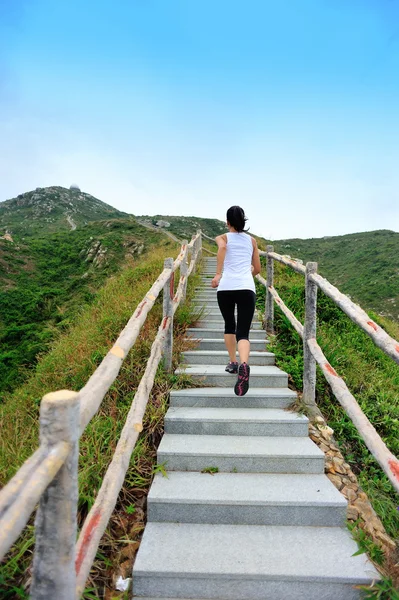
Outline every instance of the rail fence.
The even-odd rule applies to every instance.
[[[267,258],[266,279],[260,275],[255,276],[266,288],[265,311],[265,322],[266,330],[273,334],[274,328],[274,302],[278,306],[303,340],[304,361],[303,378],[303,400],[311,415],[318,411],[316,403],[316,365],[317,363],[329,384],[335,396],[353,423],[368,448],[388,477],[397,492],[399,492],[399,461],[390,451],[364,413],[344,381],[329,363],[317,342],[316,330],[317,291],[319,289],[335,303],[347,316],[369,336],[378,347],[399,365],[399,342],[394,339],[372,320],[366,312],[319,274],[317,272],[317,262],[308,262],[305,267],[300,261],[275,253],[273,246],[268,245],[266,252],[260,251],[261,255]],[[300,322],[282,300],[274,286],[274,261],[281,263],[305,277],[305,314],[304,325]]]
[[[173,317],[180,303],[185,299],[188,278],[195,269],[202,252],[201,232],[199,230],[190,243],[183,241],[178,258],[165,258],[164,269],[138,306],[113,346],[86,384],[79,392],[63,390],[47,394],[43,397],[40,408],[40,444],[38,449],[24,464],[0,493],[0,561],[22,532],[38,503],[35,521],[35,539],[30,596],[32,600],[76,600],[81,597],[102,536],[112,514],[128,468],[130,459],[139,435],[143,428],[143,418],[158,366],[162,358],[166,370],[170,372],[172,365],[173,331]],[[79,438],[99,408],[103,399],[118,375],[123,361],[135,343],[148,314],[163,289],[163,317],[151,349],[151,353],[111,461],[94,504],[86,518],[77,542],[78,468]],[[179,282],[175,287],[175,273],[180,268]]]

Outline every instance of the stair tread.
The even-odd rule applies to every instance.
[[[276,408],[230,408],[208,407],[170,407],[165,416],[165,420],[174,421],[178,420],[191,421],[195,421],[199,420],[202,422],[215,421],[226,422],[259,422],[286,423],[309,422],[306,416]]]
[[[185,356],[199,355],[213,357],[224,356],[228,361],[228,355],[226,350],[203,350],[199,349],[197,350],[186,350],[181,353]],[[259,351],[251,351],[250,356],[253,357],[258,357],[258,356],[262,357],[266,356],[270,357],[274,357],[275,355],[274,353],[263,351],[265,352]],[[212,340],[207,340],[210,341]]]
[[[158,448],[158,454],[182,454],[203,457],[217,455],[235,457],[263,456],[276,458],[281,457],[306,458],[324,458],[324,453],[307,437],[290,437],[244,436],[230,435],[222,436],[216,435],[172,434],[165,433]]]
[[[327,506],[347,507],[347,501],[324,474],[311,474],[217,473],[213,475],[195,472],[168,472],[168,478],[159,473],[155,477],[148,498],[149,502],[168,502],[183,503],[237,505],[256,505]]]
[[[171,576],[182,578],[186,577],[245,579],[268,579],[330,582],[367,583],[379,575],[364,554],[352,556],[357,550],[357,546],[346,529],[338,527],[274,526],[230,525],[149,522],[146,527],[135,564],[134,574],[135,578],[145,575],[154,577]]]
[[[178,367],[175,372],[178,373],[185,373],[189,375],[230,375],[232,378],[232,382],[234,376],[225,372],[223,366],[219,365],[183,365],[182,367]],[[256,366],[251,366],[251,375],[259,376],[263,375],[267,376],[268,375],[287,377],[287,373],[275,366],[270,365],[260,366],[254,365]]]
[[[196,396],[201,397],[205,395],[216,398],[225,397],[236,397],[231,388],[224,388],[205,387],[201,388],[191,388],[180,390],[171,390],[171,397],[192,396]],[[276,396],[291,397],[294,401],[297,397],[297,393],[289,388],[274,388],[266,387],[264,388],[251,388],[244,397],[240,398],[241,402],[245,405],[245,399],[253,397],[260,398],[258,397]]]

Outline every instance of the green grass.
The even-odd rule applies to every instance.
[[[70,232],[71,226],[67,219],[68,214],[78,228],[92,221],[125,218],[126,214],[86,193],[57,186],[51,186],[22,194],[15,198],[0,202],[0,235],[7,229],[13,236],[30,238],[50,233],[56,233],[61,231]]]
[[[277,252],[299,258],[305,261],[317,261],[320,273],[338,287],[343,292],[349,295],[365,309],[370,309],[399,322],[399,233],[386,230],[357,233],[342,236],[308,239],[289,239],[272,242]]]
[[[376,347],[370,338],[361,330],[329,299],[319,292],[317,314],[317,339],[328,360],[344,380],[364,412],[394,455],[399,456],[399,366]],[[316,398],[317,404],[334,432],[335,437],[345,458],[353,470],[390,536],[399,542],[399,524],[398,497],[388,479],[365,445],[353,424],[335,398],[321,371],[317,369]],[[288,373],[290,385],[297,390],[303,390],[303,353],[302,340],[275,304],[275,323],[276,335],[268,349],[275,353],[278,366]],[[275,287],[285,303],[303,324],[304,318],[304,277],[279,264],[275,264]],[[399,340],[399,325],[370,311],[370,316],[391,335]],[[264,286],[258,285],[258,308],[263,311],[265,293]]]
[[[100,291],[91,306],[83,308],[75,324],[54,345],[52,351],[40,358],[35,373],[21,388],[17,389],[0,409],[0,425],[2,432],[0,443],[0,471],[2,485],[9,479],[38,445],[38,411],[41,397],[47,392],[64,388],[76,390],[81,388],[109,349],[137,305],[162,269],[164,256],[177,256],[178,245],[167,241],[167,246],[151,250],[136,268],[126,267],[117,275],[109,279]],[[128,544],[139,539],[144,527],[144,506],[145,496],[155,472],[164,472],[164,467],[156,464],[156,449],[163,431],[163,419],[168,403],[168,394],[171,387],[185,387],[193,385],[188,377],[165,373],[160,365],[145,415],[144,429],[134,450],[118,504],[102,541],[85,598],[102,597]],[[162,314],[162,302],[160,297],[156,302],[141,331],[139,338],[123,364],[119,376],[104,399],[100,409],[88,426],[80,442],[79,485],[79,525],[83,520],[94,501],[114,451],[126,416],[143,373]],[[28,528],[10,552],[5,563],[0,566],[0,597],[9,600],[23,596],[32,549],[32,529]],[[184,332],[190,322],[190,300],[175,313],[173,365],[177,364],[179,352],[185,347]],[[192,296],[195,277],[189,280],[188,299]]]
[[[0,242],[0,260],[7,264],[7,271],[0,272],[0,401],[5,401],[12,391],[24,382],[34,368],[40,353],[47,352],[55,340],[71,326],[79,316],[83,305],[89,305],[97,298],[99,290],[107,279],[118,271],[127,259],[133,268],[154,245],[175,248],[175,244],[160,233],[149,231],[132,220],[118,220],[93,223],[72,232],[60,232],[16,243]],[[106,261],[96,266],[87,254],[89,250],[98,242],[105,251]]]

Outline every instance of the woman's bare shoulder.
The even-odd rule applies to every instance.
[[[219,247],[220,246],[227,245],[227,235],[225,234],[224,234],[217,236],[215,239],[215,241]]]

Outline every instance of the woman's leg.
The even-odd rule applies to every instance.
[[[222,291],[217,293],[218,304],[225,322],[225,332],[224,337],[226,348],[229,354],[230,362],[236,362],[236,324],[234,310],[235,312],[235,302],[231,292],[227,291]]]
[[[236,337],[238,344],[238,348],[240,359],[240,363],[248,363],[249,359],[250,350],[249,333],[255,309],[255,305],[256,295],[250,290],[240,290],[237,294],[237,324]]]

